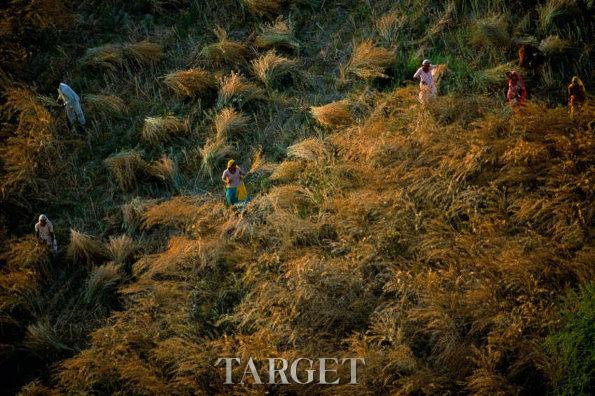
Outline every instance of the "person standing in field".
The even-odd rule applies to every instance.
[[[58,98],[63,104],[65,108],[69,127],[71,128],[75,125],[75,121],[78,121],[79,124],[83,126],[85,125],[86,121],[81,105],[79,96],[68,85],[64,83],[59,83],[58,94],[59,92]]]
[[[39,242],[48,245],[52,250],[55,254],[57,251],[57,243],[55,238],[53,224],[49,220],[45,214],[41,214],[34,228]]]
[[[226,200],[227,204],[231,206],[239,202],[238,195],[238,190],[243,184],[243,177],[247,174],[237,165],[233,159],[230,159],[227,164],[227,169],[223,172],[222,176],[222,180],[225,184],[226,188]]]
[[[514,71],[509,71],[505,73],[508,80],[507,102],[513,107],[524,106],[526,102],[527,94],[525,83],[523,78],[518,72]]]
[[[583,83],[578,76],[574,76],[571,81],[567,88],[569,97],[568,104],[571,116],[574,116],[576,112],[578,112],[584,103],[586,99],[586,91]]]
[[[417,70],[413,77],[415,79],[420,79],[420,87],[419,100],[422,104],[426,104],[431,99],[435,98],[437,91],[433,76],[436,66],[432,65],[430,61],[426,59],[422,62],[422,66]]]

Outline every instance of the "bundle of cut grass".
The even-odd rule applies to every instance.
[[[49,317],[45,316],[35,323],[28,326],[24,343],[24,345],[37,354],[42,356],[52,354],[58,352],[70,351],[71,350],[60,338],[56,326],[51,324]]]
[[[121,207],[122,214],[123,220],[123,226],[131,233],[136,231],[141,224],[143,215],[148,207],[154,203],[154,200],[145,200],[139,197],[136,197]]]
[[[236,102],[241,107],[243,104],[254,100],[263,98],[263,90],[255,84],[249,81],[246,81],[244,77],[236,72],[233,72],[221,80],[220,85],[217,102],[217,107],[220,108]]]
[[[339,101],[316,107],[311,107],[311,113],[318,123],[324,126],[331,127],[345,126],[351,124],[352,120],[349,108],[349,101],[345,100]]]
[[[117,71],[124,63],[125,59],[123,48],[119,45],[109,44],[101,46],[87,49],[85,55],[82,60],[83,65],[86,65],[109,70],[113,72]]]
[[[32,269],[36,269],[44,266],[49,263],[49,257],[46,245],[39,242],[36,237],[31,235],[7,242],[5,247],[0,255],[0,259],[6,262],[8,268],[15,269],[23,269],[27,268]]]
[[[71,228],[70,242],[67,249],[66,256],[75,264],[88,265],[100,261],[106,257],[107,253],[101,244],[90,236],[72,229]]]
[[[188,131],[189,127],[187,121],[174,116],[159,116],[155,117],[145,117],[144,124],[141,135],[142,140],[148,143],[155,145],[162,143],[171,141],[174,137],[180,133]]]
[[[200,214],[200,208],[197,201],[194,197],[184,196],[178,196],[168,200],[149,207],[143,215],[142,229],[149,229],[158,225],[167,227],[182,228],[193,223]]]
[[[107,246],[107,251],[110,257],[114,263],[122,265],[126,263],[132,255],[133,255],[137,248],[136,244],[132,238],[125,234],[120,235],[119,237],[111,236],[109,242]]]
[[[121,188],[126,191],[136,186],[139,176],[146,172],[148,165],[146,161],[142,157],[140,152],[133,150],[118,153],[107,158],[103,161],[120,187]]]
[[[216,86],[216,81],[206,70],[197,68],[187,70],[177,71],[169,74],[164,77],[164,83],[178,95],[182,97],[191,97],[193,98],[209,94]]]
[[[99,305],[108,305],[110,301],[113,297],[116,290],[117,286],[121,281],[123,277],[119,265],[110,261],[110,263],[93,268],[86,281],[83,297],[84,302],[88,304]]]
[[[507,78],[505,74],[508,71],[513,70],[515,66],[511,61],[510,63],[502,64],[489,69],[481,70],[477,75],[479,82],[483,85],[488,87],[495,86],[500,86],[506,82]]]
[[[234,152],[234,148],[224,140],[216,139],[209,139],[201,149],[200,147],[201,161],[201,170],[207,174],[212,178],[214,170],[217,168],[222,168],[224,162],[226,158],[231,156]]]
[[[281,9],[285,0],[244,0],[244,3],[248,9],[250,13],[256,16],[263,17],[273,17],[281,12]]]
[[[556,35],[550,35],[542,40],[539,45],[539,50],[545,55],[550,57],[559,55],[563,54],[570,45],[569,41],[562,39]]]
[[[274,50],[267,51],[267,53],[252,61],[252,70],[255,76],[267,87],[272,87],[275,82],[296,70],[297,66],[297,62],[296,61],[276,54]]]
[[[576,0],[549,0],[544,4],[537,6],[539,21],[539,26],[542,31],[546,31],[552,24],[558,18],[573,14],[579,10],[579,8]]]
[[[375,46],[371,39],[369,39],[355,46],[351,57],[346,69],[349,72],[361,78],[366,80],[378,78],[386,78],[385,70],[395,62],[395,52],[384,48]]]
[[[406,20],[406,18],[395,11],[390,12],[385,14],[377,20],[375,24],[378,34],[385,44],[389,44],[394,42],[397,36],[398,31],[403,25]]]
[[[164,154],[159,160],[153,161],[148,165],[147,171],[149,175],[175,188],[179,186],[178,170],[177,165],[171,158]]]
[[[152,64],[156,63],[160,61],[163,55],[162,48],[159,44],[151,42],[145,40],[140,42],[127,44],[123,47],[124,53],[129,60],[139,65]]]
[[[127,107],[123,100],[119,97],[115,95],[90,94],[84,96],[85,108],[92,113],[98,113],[117,116],[127,113]]]
[[[288,157],[303,159],[309,161],[315,161],[323,158],[328,154],[328,150],[327,146],[324,141],[318,138],[309,138],[287,148],[287,153]]]
[[[215,43],[203,47],[199,54],[199,56],[209,61],[214,64],[219,65],[227,63],[236,65],[245,63],[245,58],[248,50],[244,44],[228,39],[227,32],[219,27],[213,30],[219,41]]]
[[[275,167],[270,177],[271,181],[282,182],[289,182],[295,180],[303,170],[304,166],[300,161],[283,161]]]
[[[249,117],[238,111],[232,108],[228,107],[223,109],[218,113],[216,115],[214,121],[214,125],[216,133],[216,139],[224,141],[229,137],[232,132],[242,129],[249,123]]]
[[[293,51],[299,50],[300,46],[294,35],[293,28],[291,21],[281,18],[277,18],[275,22],[265,25],[260,28],[260,32],[256,38],[254,44],[257,48],[266,49],[280,48]]]
[[[511,43],[508,31],[508,25],[504,16],[500,15],[491,16],[476,20],[474,24],[471,36],[471,44],[480,46],[500,48],[507,47]]]

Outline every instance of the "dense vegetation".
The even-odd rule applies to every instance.
[[[0,85],[2,92],[0,195],[0,319],[1,389],[26,394],[77,393],[175,394],[235,392],[397,394],[586,394],[593,386],[594,175],[593,104],[590,98],[578,116],[569,117],[564,88],[574,74],[582,77],[588,89],[593,84],[593,2],[580,0],[515,1],[351,0],[125,0],[16,0],[0,6]],[[220,357],[366,357],[360,384],[322,388],[310,386],[224,386],[225,372],[213,364]],[[540,48],[540,63],[524,71],[531,99],[525,109],[515,113],[504,103],[505,71],[515,67],[520,42]],[[253,199],[242,213],[225,207],[219,176],[230,156],[250,172],[247,180]],[[424,57],[443,65],[438,98],[428,109],[421,108],[411,77]],[[66,82],[81,95],[88,126],[70,131],[55,95],[59,82]],[[62,250],[55,256],[37,243],[31,231],[39,212],[49,215]]]

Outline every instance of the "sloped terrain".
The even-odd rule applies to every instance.
[[[31,9],[18,2],[4,9],[5,31],[20,39],[1,50],[12,55],[32,51],[30,61],[3,63],[2,196],[3,213],[2,350],[6,386],[24,393],[167,394],[237,393],[476,394],[586,393],[591,385],[587,361],[592,354],[593,278],[593,105],[590,99],[574,118],[564,106],[564,82],[592,67],[592,25],[579,10],[593,8],[589,2],[549,1],[542,4],[468,1],[436,2],[285,1],[263,0],[204,2],[164,1],[117,3],[85,1],[77,5],[46,0]],[[358,385],[225,385],[225,370],[214,361],[226,357],[366,357]],[[516,65],[515,39],[541,44],[542,64],[525,72],[532,97],[525,109],[513,112],[503,101],[503,71]],[[225,207],[218,177],[231,156],[250,172],[247,181],[253,199],[242,212]],[[424,57],[447,66],[440,82],[440,97],[428,108],[422,108],[410,77]],[[69,131],[53,92],[61,80],[80,92],[89,121],[85,129]],[[49,214],[63,249],[55,258],[37,244],[29,231],[38,212]],[[17,18],[31,21],[32,31],[16,27]],[[237,366],[233,376],[241,377],[245,366]]]

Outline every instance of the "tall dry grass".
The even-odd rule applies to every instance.
[[[173,92],[182,97],[190,97],[192,98],[203,97],[210,94],[216,87],[216,82],[209,72],[200,68],[191,69],[178,71],[167,74],[164,78],[164,82]]]
[[[351,124],[352,120],[349,108],[349,102],[346,100],[331,103],[321,106],[311,107],[310,111],[317,122],[324,126],[333,127],[345,126]]]
[[[70,241],[67,248],[66,255],[73,264],[78,265],[89,266],[95,263],[98,263],[105,259],[107,255],[105,248],[101,244],[101,243],[89,235],[72,229],[70,231]]]
[[[253,60],[251,64],[252,71],[258,80],[262,82],[265,86],[270,88],[281,79],[286,77],[297,70],[297,62],[296,60],[281,56],[276,54],[275,50],[270,50],[258,58]]]
[[[217,101],[217,107],[220,108],[231,105],[236,104],[240,107],[246,103],[256,100],[264,98],[263,90],[255,84],[245,79],[242,75],[235,72],[232,73],[222,78],[220,82]]]
[[[347,71],[363,79],[386,78],[385,70],[397,61],[395,52],[382,47],[376,46],[370,38],[358,44],[354,44],[353,51],[347,67]]]
[[[218,42],[205,46],[199,51],[199,56],[214,64],[219,65],[226,64],[239,65],[246,62],[247,50],[246,46],[239,42],[229,39],[226,31],[222,28],[219,27],[213,30],[217,38]]]
[[[139,178],[146,173],[149,165],[142,157],[141,152],[132,150],[115,154],[105,159],[104,163],[121,189],[125,190],[129,190],[137,186]]]
[[[263,17],[273,17],[279,14],[284,4],[284,0],[243,0],[243,2],[249,11],[251,13],[256,16]]]
[[[274,22],[260,26],[259,33],[254,40],[254,44],[257,48],[266,50],[273,49],[282,49],[294,51],[298,51],[300,48],[300,44],[296,38],[295,38],[293,25],[290,19],[277,18]]]
[[[188,131],[189,127],[187,120],[183,120],[175,116],[169,116],[147,117],[146,116],[141,134],[142,140],[153,145],[168,142],[170,141],[177,135]]]
[[[225,141],[230,138],[232,133],[246,127],[248,125],[250,118],[246,115],[232,108],[224,108],[214,116],[214,127],[216,134],[216,139],[220,141]]]

